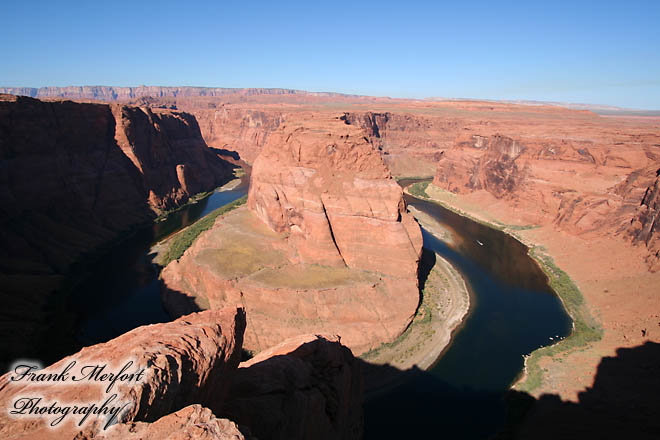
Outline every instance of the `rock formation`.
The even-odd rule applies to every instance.
[[[172,262],[161,272],[164,283],[163,299],[168,310],[176,316],[200,309],[240,305],[246,308],[248,318],[245,345],[248,350],[260,351],[296,335],[311,333],[340,334],[344,344],[359,353],[394,339],[405,330],[418,306],[417,267],[422,245],[420,228],[406,211],[401,189],[390,176],[378,153],[359,128],[347,125],[335,117],[307,120],[304,124],[283,126],[273,134],[254,165],[248,202],[249,210],[239,209],[218,220],[213,228],[200,236],[179,261]]]
[[[312,335],[304,335],[290,339],[275,347],[264,351],[250,360],[241,364],[232,386],[224,414],[241,425],[249,426],[257,438],[283,439],[362,439],[362,412],[360,406],[362,391],[362,373],[359,361],[354,358],[349,349],[341,345],[337,337],[323,337]],[[306,409],[304,418],[299,416],[302,408]]]
[[[244,310],[228,308],[187,315],[173,322],[140,327],[108,342],[89,347],[34,374],[59,374],[64,380],[39,382],[17,379],[24,369],[9,372],[0,378],[0,435],[5,439],[160,439],[181,440],[185,439],[242,440],[257,432],[257,438],[301,440],[310,438],[357,439],[362,435],[362,375],[359,361],[334,337],[303,336],[286,341],[239,366],[245,319]],[[119,397],[108,405],[130,404],[120,411],[115,423],[106,427],[108,418],[92,413],[84,424],[78,425],[83,416],[70,411],[55,427],[48,427],[62,412],[41,412],[39,416],[9,415],[9,409],[20,409],[19,398],[41,397],[40,407],[86,405],[96,401],[98,407],[113,393]],[[121,378],[112,385],[112,377],[104,378],[101,374],[136,374],[144,368],[144,374],[138,379]],[[120,369],[128,361],[134,362],[127,370]],[[95,376],[96,367],[104,365],[103,369]],[[75,359],[76,363],[69,369],[65,368]],[[86,376],[88,380],[73,380]]]
[[[97,402],[98,406],[115,392],[118,396],[115,405],[129,404],[118,418],[118,422],[144,421],[151,422],[194,403],[215,407],[222,405],[241,356],[242,338],[245,327],[245,313],[240,309],[223,309],[189,315],[170,323],[158,324],[137,328],[109,342],[88,347],[73,355],[65,358],[39,372],[45,374],[67,372],[69,381],[44,382],[12,381],[18,375],[12,371],[0,377],[0,431],[4,438],[38,438],[52,429],[47,424],[56,417],[44,418],[37,424],[33,418],[22,415],[12,419],[8,412],[17,399],[33,396],[43,398],[43,404],[57,402],[62,405],[72,402],[82,405]],[[140,381],[120,381],[108,392],[109,382],[96,379],[74,381],[74,377],[92,377],[93,366],[106,365],[102,372],[118,374],[128,362],[132,362],[124,373],[133,374],[144,368],[144,378]],[[89,420],[92,425],[76,428],[71,414],[71,419],[63,420],[60,428],[67,432],[78,429],[97,431],[105,424],[105,420]],[[72,368],[65,369],[74,361]]]
[[[194,117],[185,113],[106,104],[84,104],[67,101],[45,102],[29,98],[1,95],[0,100],[0,276],[2,280],[1,294],[3,298],[1,350],[4,361],[18,355],[27,356],[25,344],[33,343],[45,321],[46,305],[73,263],[83,255],[113,240],[130,228],[153,219],[160,213],[185,203],[194,193],[210,190],[229,179],[231,167],[206,146]]]
[[[270,134],[280,126],[284,117],[281,111],[268,111],[233,108],[228,108],[222,104],[214,108],[199,108],[193,105],[179,104],[180,107],[195,114],[203,136],[209,146],[221,151],[236,152],[237,159],[241,159],[249,163],[253,163],[262,147],[267,141]]]
[[[513,194],[521,184],[524,179],[524,168],[517,163],[525,149],[521,143],[509,137],[499,135],[495,135],[490,137],[472,136],[465,140],[457,142],[456,147],[447,151],[441,159],[433,183],[438,186],[443,187],[453,192],[461,192],[484,189],[499,198]]]
[[[250,437],[245,435],[235,423],[230,420],[216,418],[209,409],[196,404],[187,407],[163,417],[152,423],[138,422],[133,422],[121,424],[113,428],[111,432],[107,435],[96,433],[88,435],[83,434],[75,440],[108,440],[112,439],[131,440],[243,440]]]
[[[254,163],[248,205],[273,230],[287,235],[290,244],[291,258],[294,262],[348,267],[379,272],[394,276],[414,278],[421,249],[421,239],[419,227],[405,209],[400,186],[394,181],[379,155],[360,130],[335,123],[330,130],[324,125],[312,120],[304,124],[289,125],[271,136],[271,141]]]
[[[629,230],[634,242],[643,244],[649,249],[650,253],[648,258],[648,262],[652,270],[660,270],[660,169],[655,171],[655,180],[647,187],[641,202],[634,217],[631,222]],[[647,177],[650,173],[649,174],[647,169]]]

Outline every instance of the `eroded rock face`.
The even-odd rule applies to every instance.
[[[362,409],[363,393],[361,364],[336,336],[303,335],[286,341],[239,365],[245,321],[244,310],[228,308],[191,314],[172,322],[140,327],[108,342],[89,347],[34,374],[56,374],[66,379],[32,383],[26,379],[11,381],[25,370],[20,368],[0,377],[0,436],[7,440],[30,439],[52,440],[59,439],[160,439],[181,440],[188,439],[239,440],[247,438],[301,440],[310,439],[357,439],[362,437]],[[108,415],[90,414],[86,423],[79,425],[83,415],[70,412],[54,427],[47,426],[61,416],[62,412],[39,412],[39,416],[9,415],[9,409],[21,409],[20,399],[39,398],[38,407],[86,406],[94,402],[98,408],[115,393],[117,399],[108,401],[107,406],[121,408],[112,424]],[[144,371],[141,377],[121,378],[113,384],[112,377],[104,378],[103,373],[134,375]],[[133,362],[128,368],[121,368],[129,360]],[[96,368],[105,366],[95,375]]]
[[[377,151],[358,128],[333,120],[311,121],[302,125],[290,125],[271,135],[271,139],[254,164],[248,202],[249,208],[274,230],[288,235],[292,259],[299,263],[342,266],[379,272],[400,277],[415,277],[421,249],[421,232],[413,218],[406,211],[401,188],[393,179]]]
[[[297,335],[315,333],[340,334],[344,344],[358,354],[397,338],[410,322],[418,306],[417,266],[422,244],[420,227],[405,210],[401,189],[391,177],[379,154],[359,129],[336,118],[311,119],[302,126],[286,126],[274,133],[254,165],[247,209],[241,208],[217,220],[213,228],[201,235],[179,260],[171,263],[163,271],[163,301],[168,311],[175,316],[201,309],[239,305],[246,308],[248,319],[245,348],[258,352]]]
[[[440,160],[435,178],[433,183],[454,192],[462,192],[483,189],[490,192],[498,198],[502,198],[515,192],[524,180],[524,167],[518,164],[518,160],[526,149],[520,142],[508,137],[499,135],[494,135],[489,137],[477,136],[471,136],[466,139],[457,141],[455,148],[448,150]]]
[[[46,304],[75,261],[82,255],[110,242],[131,227],[153,219],[157,214],[186,202],[190,195],[214,188],[229,178],[231,167],[206,146],[194,117],[189,114],[118,105],[76,103],[68,101],[45,102],[29,98],[1,95],[0,100],[0,250],[0,293],[3,299],[1,349],[2,361],[31,354],[27,346],[36,345],[47,319]]]
[[[254,358],[240,365],[231,389],[226,410],[227,416],[240,424],[249,426],[256,437],[266,439],[362,439],[362,412],[360,406],[362,395],[361,367],[350,351],[339,343],[339,338],[335,336],[302,335],[288,340],[279,345],[261,353]]]
[[[8,413],[16,399],[27,396],[43,397],[43,402],[79,402],[84,405],[95,401],[99,405],[113,394],[117,394],[116,402],[129,403],[117,421],[123,422],[138,421],[151,422],[193,403],[215,407],[222,404],[234,372],[240,360],[243,334],[245,327],[245,314],[240,308],[207,311],[183,317],[173,322],[140,327],[106,343],[91,346],[50,366],[40,373],[60,373],[75,360],[68,372],[69,377],[87,377],[96,365],[107,365],[102,373],[119,373],[128,362],[133,361],[124,372],[137,375],[144,368],[144,379],[118,382],[106,393],[109,382],[68,380],[66,384],[55,382],[32,383],[26,380],[12,381],[16,373],[10,372],[0,377],[0,432],[7,438],[28,433],[34,438],[50,430],[44,417],[40,422],[27,418],[11,419]],[[78,417],[72,417],[61,422],[63,429],[73,429],[73,419]],[[90,420],[93,424],[87,429],[98,430],[106,420]]]
[[[190,405],[178,411],[163,417],[152,423],[136,422],[121,424],[113,428],[111,432],[107,434],[77,437],[76,440],[96,439],[105,440],[117,439],[138,440],[242,440],[251,438],[248,434],[247,438],[235,423],[227,419],[216,418],[210,410],[199,405]]]
[[[500,135],[468,135],[458,136],[453,147],[446,150],[439,161],[433,184],[455,193],[469,194],[484,191],[507,204],[510,208],[524,215],[527,223],[540,225],[552,224],[557,228],[575,235],[587,237],[600,237],[610,234],[626,234],[649,249],[648,263],[652,270],[658,269],[658,248],[654,234],[657,198],[656,182],[659,156],[655,147],[645,145],[656,138],[649,134],[634,139],[642,144],[618,142],[613,148],[607,148],[589,140],[578,141],[545,137],[541,139],[528,137],[524,141]]]
[[[342,119],[348,124],[363,128],[374,145],[378,147],[385,162],[393,174],[400,176],[430,176],[434,174],[436,165],[442,156],[444,150],[451,147],[459,124],[451,118],[432,118],[416,115],[394,112],[355,112],[345,112]]]
[[[193,112],[199,123],[202,134],[205,140],[210,147],[221,150],[236,152],[236,158],[252,164],[273,131],[279,127],[283,120],[284,116],[281,111],[269,111],[221,107],[209,109],[191,107],[189,111]]]
[[[660,269],[660,239],[658,238],[660,229],[660,168],[656,172],[656,178],[646,190],[641,202],[633,219],[629,230],[634,242],[646,245],[650,252],[648,262],[652,270],[656,270]]]

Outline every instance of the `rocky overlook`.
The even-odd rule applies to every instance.
[[[320,434],[313,438],[358,439],[362,434],[362,379],[360,365],[348,349],[337,342],[337,338],[307,335],[288,341],[239,366],[246,315],[242,309],[228,308],[188,315],[172,322],[140,327],[106,343],[91,346],[38,372],[45,376],[51,374],[65,379],[56,381],[34,382],[20,376],[23,370],[9,372],[0,378],[0,434],[7,439],[150,439],[188,439],[192,438],[223,439],[250,439],[255,432],[261,438],[308,439],[310,434]],[[53,427],[47,425],[61,416],[61,412],[37,419],[23,414],[11,416],[8,411],[16,408],[15,401],[30,396],[42,396],[40,403],[57,406],[100,404],[115,392],[118,398],[107,405],[121,407],[115,424],[106,427],[107,418],[91,414],[83,425],[77,425],[83,415],[69,413]],[[104,365],[103,375],[124,371],[128,376],[144,370],[142,378],[120,379],[110,386],[111,379],[91,375],[91,367]],[[95,379],[74,381],[74,377],[83,378],[88,376]],[[123,370],[128,361],[133,363]],[[307,426],[300,421],[311,421]]]

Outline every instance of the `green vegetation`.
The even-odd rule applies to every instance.
[[[471,215],[440,200],[435,199],[429,196],[426,190],[431,182],[418,182],[407,187],[409,193],[415,197],[435,203],[461,216],[466,217],[473,221],[493,229],[506,232],[518,239],[511,231],[517,231],[533,229],[537,228],[537,225],[512,225],[503,223],[495,220],[491,221],[486,221]],[[445,191],[449,195],[455,197],[455,194]]]
[[[544,370],[539,366],[539,361],[546,356],[552,357],[587,347],[591,343],[602,339],[603,330],[599,323],[591,315],[585,303],[581,292],[568,275],[554,263],[553,259],[545,253],[545,248],[541,246],[534,246],[529,252],[530,256],[535,259],[548,278],[550,286],[563,303],[564,307],[573,320],[573,330],[568,337],[555,344],[537,349],[526,358],[526,376],[524,381],[516,385],[517,389],[530,393],[542,384]],[[460,215],[484,225],[507,233],[522,242],[514,232],[519,230],[532,229],[538,226],[527,226],[509,225],[499,222],[487,222],[472,216],[441,201],[433,199],[427,194],[428,182],[421,182],[409,186],[408,190],[413,196],[436,203]]]
[[[226,213],[244,204],[247,200],[247,196],[243,196],[233,202],[223,206],[213,211],[195,222],[171,238],[167,251],[163,255],[161,262],[164,267],[173,260],[178,260],[183,254],[192,244],[201,233],[209,229],[214,223],[217,217]]]
[[[408,188],[408,190],[413,196],[424,199],[429,199],[429,197],[426,192],[426,188],[428,187],[429,183],[430,182],[420,182],[412,184]]]
[[[197,193],[189,198],[187,202],[176,207],[168,210],[161,211],[157,218],[154,221],[158,222],[166,219],[169,215],[181,210],[192,204],[196,203],[201,200],[212,195],[215,189],[210,191]]]
[[[603,330],[599,323],[591,316],[584,302],[582,294],[568,275],[556,265],[551,257],[542,253],[540,247],[535,247],[530,252],[530,256],[536,260],[548,277],[550,286],[562,300],[565,308],[573,320],[574,328],[568,337],[555,344],[535,350],[526,358],[526,379],[515,388],[530,393],[542,384],[544,370],[540,366],[538,361],[545,356],[552,357],[586,347],[591,343],[600,340],[603,334]]]
[[[420,303],[412,321],[405,331],[395,340],[388,343],[384,343],[360,356],[363,360],[371,361],[380,359],[381,361],[389,356],[394,355],[393,359],[386,359],[390,362],[397,362],[404,361],[420,350],[427,341],[435,335],[434,322],[441,321],[446,319],[440,310],[444,308],[443,303],[448,286],[447,278],[442,274],[442,268],[436,263],[432,268],[423,288],[420,292]],[[444,288],[440,288],[436,283],[442,284]],[[429,264],[423,260],[421,264]]]
[[[298,265],[290,265],[273,268],[265,268],[251,278],[268,286],[283,287],[293,289],[319,289],[353,284],[360,282],[377,282],[378,278],[375,274],[346,267],[333,267],[314,264],[308,264],[304,266]]]
[[[433,180],[434,176],[432,175],[428,175],[430,176],[396,176],[394,177],[397,182],[400,182],[404,180],[420,180],[424,179],[429,181]],[[424,182],[427,183],[429,182]]]

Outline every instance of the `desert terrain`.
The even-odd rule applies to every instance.
[[[410,335],[397,352],[373,351],[400,338],[420,314],[418,272],[423,242],[417,221],[443,239],[442,227],[419,213],[408,211],[395,178],[424,177],[433,180],[412,192],[512,235],[527,245],[576,323],[571,337],[531,355],[514,390],[537,402],[513,432],[526,439],[549,435],[547,425],[556,404],[578,404],[595,389],[600,365],[623,351],[660,343],[660,117],[607,115],[555,106],[478,101],[408,100],[269,89],[140,88],[91,87],[0,90],[39,98],[2,97],[0,136],[3,158],[13,166],[3,167],[3,249],[3,295],[9,299],[8,322],[43,321],[48,307],[42,298],[82,254],[114,240],[131,225],[149,220],[230,179],[230,169],[240,164],[253,167],[247,205],[222,215],[178,258],[162,270],[163,301],[174,318],[166,335],[185,334],[186,319],[212,326],[215,314],[223,314],[235,342],[224,362],[235,377],[222,386],[224,397],[208,397],[215,384],[202,381],[188,388],[201,394],[180,400],[147,416],[137,412],[121,423],[152,423],[127,429],[155,430],[172,422],[155,420],[187,410],[189,419],[213,417],[191,404],[201,403],[219,415],[274,438],[309,438],[325,429],[329,438],[357,438],[361,435],[359,362],[352,355],[406,369],[412,365],[429,366],[428,355],[439,354],[466,311],[465,286],[457,273],[440,260],[429,281],[449,280],[438,302],[449,301],[439,326]],[[273,431],[282,403],[269,400],[269,392],[292,387],[314,395],[286,402],[287,423]],[[325,404],[314,417],[328,424],[296,428],[292,418],[304,400]],[[4,422],[2,430],[19,438],[34,429]],[[343,377],[333,368],[317,374],[322,357],[345,366]],[[396,361],[426,338],[434,343],[404,362]],[[120,340],[82,350],[123,350]],[[19,340],[8,335],[6,343],[16,353],[26,353]],[[67,138],[73,133],[95,141],[84,145]],[[244,348],[256,357],[239,365],[240,351]],[[95,239],[70,239],[72,232],[90,234]],[[64,178],[67,192],[48,183]],[[137,330],[122,336],[126,340],[143,337]],[[277,366],[288,372],[286,378],[278,377]],[[213,420],[231,430],[231,421]],[[4,376],[0,392],[9,393]],[[163,339],[155,353],[171,343]],[[269,377],[272,383],[260,383],[257,377]],[[654,374],[651,367],[639,376]]]

